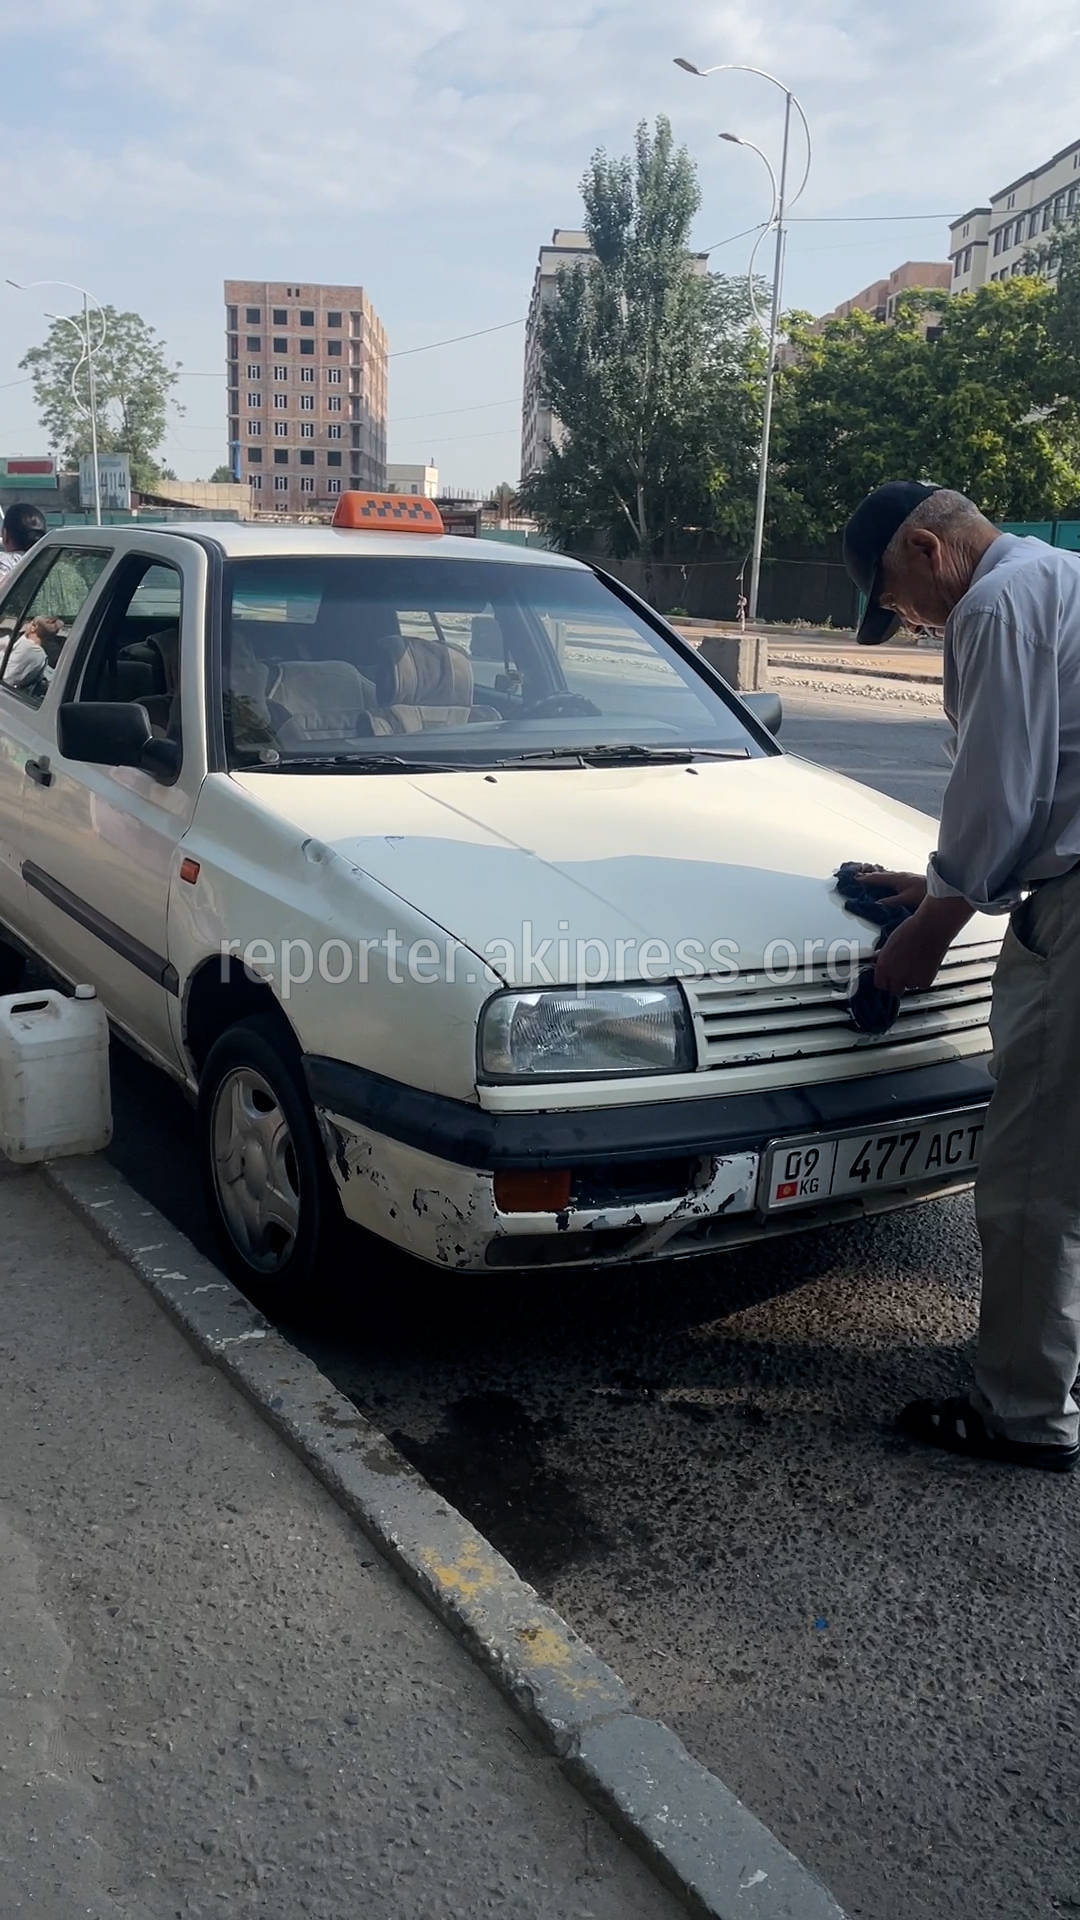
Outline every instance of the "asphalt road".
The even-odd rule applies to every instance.
[[[906,698],[882,682],[880,692],[861,696],[849,690],[854,682],[846,680],[844,692],[831,695],[798,689],[789,691],[783,682],[789,677],[778,673],[774,676],[784,699],[785,718],[781,737],[788,750],[829,766],[937,817],[950,766],[945,752],[948,730],[933,696],[920,690]]]
[[[356,1305],[330,1326],[291,1330],[321,1366],[617,1668],[648,1710],[662,1716],[828,1884],[854,1920],[1028,1920],[1080,1912],[1080,1744],[1078,1505],[1073,1482],[976,1466],[911,1450],[891,1432],[891,1414],[909,1396],[959,1386],[974,1322],[978,1267],[970,1202],[961,1200],[727,1256],[629,1274],[446,1284],[398,1259],[355,1250],[357,1273],[341,1276]],[[944,780],[943,728],[930,708],[877,700],[789,694],[787,745],[935,812]],[[134,1060],[117,1059],[115,1159],[153,1200],[205,1246],[205,1219],[190,1176],[190,1120],[180,1100]]]

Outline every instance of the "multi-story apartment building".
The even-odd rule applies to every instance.
[[[544,466],[550,446],[560,443],[561,427],[542,393],[541,332],[543,315],[556,296],[560,272],[579,263],[591,265],[594,259],[587,235],[582,231],[555,229],[550,245],[541,246],[526,325],[523,394],[521,474],[523,478]]]
[[[386,485],[388,492],[425,496],[434,499],[439,495],[439,468],[433,461],[429,464],[401,463],[388,463]]]
[[[887,325],[894,320],[898,297],[909,291],[949,291],[953,270],[948,262],[917,262],[907,261],[884,278],[873,283],[822,317],[818,324],[823,325],[827,320],[845,318],[856,308]]]
[[[380,321],[363,288],[230,280],[225,283],[228,432],[233,477],[250,485],[254,509],[295,514],[332,509],[338,495],[352,487],[385,488],[386,472],[387,390],[387,341]]]
[[[1080,212],[1080,140],[1056,153],[1049,161],[998,191],[988,206],[972,208],[950,225],[951,288],[954,293],[970,292],[988,282],[1002,281],[1026,270],[1029,257],[1054,230],[1071,224]]]
[[[950,225],[951,291],[956,294],[974,290],[983,284],[986,278],[986,257],[990,209],[984,206],[971,209]]]

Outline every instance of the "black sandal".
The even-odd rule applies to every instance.
[[[898,1416],[897,1425],[901,1431],[913,1439],[963,1456],[1059,1472],[1071,1471],[1080,1460],[1080,1443],[1072,1446],[1021,1442],[999,1435],[988,1428],[980,1413],[966,1398],[957,1397],[940,1400],[917,1400],[906,1406]]]

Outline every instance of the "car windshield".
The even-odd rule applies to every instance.
[[[768,750],[723,694],[588,569],[429,554],[396,557],[305,556],[235,560],[225,568],[222,644],[224,719],[230,766],[348,770],[350,765],[384,769],[557,764],[564,758],[605,761],[717,754],[758,755]]]

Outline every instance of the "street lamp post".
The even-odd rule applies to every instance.
[[[786,238],[784,219],[801,196],[808,181],[812,159],[812,141],[805,113],[796,95],[769,71],[735,63],[725,63],[703,70],[681,57],[674,64],[696,77],[706,78],[715,73],[730,71],[746,72],[767,79],[785,95],[785,111],[781,167],[778,181],[764,151],[736,135],[724,133],[721,137],[756,152],[768,170],[773,192],[773,211],[766,230],[775,229],[775,253],[766,374],[747,617],[752,623],[757,617],[763,545],[778,334],[782,296],[783,267]],[[800,118],[806,143],[806,162],[800,186],[789,202],[787,195],[787,175],[790,141],[791,114],[794,107]],[[756,245],[751,260],[751,299],[753,305],[753,260],[757,250]]]
[[[41,280],[24,284],[9,278],[7,284],[22,292],[45,286],[63,287],[80,294],[83,302],[82,356],[72,373],[72,392],[77,404],[88,414],[91,437],[95,522],[100,528],[102,521],[95,357],[95,348],[90,321],[90,304],[95,306],[101,318],[101,331],[96,350],[103,348],[107,333],[107,323],[101,303],[85,289],[72,283],[49,280]],[[83,408],[74,383],[84,359],[86,363],[90,407]],[[62,316],[70,324],[78,328],[76,322]]]
[[[768,233],[772,231],[777,220],[778,209],[780,205],[780,190],[772,164],[762,149],[743,137],[731,132],[721,132],[718,138],[751,151],[760,159],[768,174],[772,197],[771,211],[768,222],[764,224],[751,253],[748,275],[748,288],[749,300],[754,319],[760,331],[765,334],[768,329],[762,320],[757,305],[754,281],[754,264],[759,246]]]

